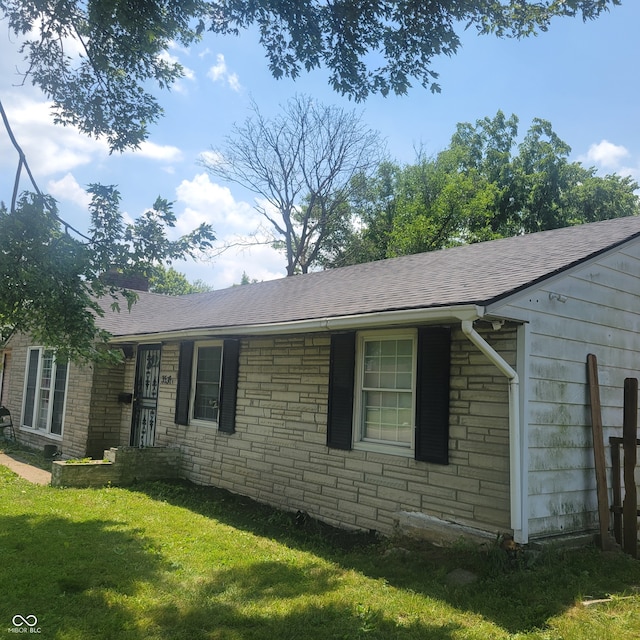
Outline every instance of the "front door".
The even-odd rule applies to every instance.
[[[138,349],[135,379],[133,413],[131,436],[131,446],[140,447],[147,447],[154,446],[157,415],[157,404],[160,379],[160,359],[161,349],[159,345],[141,345]]]

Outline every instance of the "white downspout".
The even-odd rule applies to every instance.
[[[517,372],[475,331],[472,320],[463,320],[461,324],[462,331],[475,346],[507,377],[509,385],[509,444],[510,466],[510,504],[511,526],[514,532],[515,542],[524,543],[528,541],[523,539],[523,519],[521,495],[522,491],[522,480],[520,418],[520,403],[519,378]]]

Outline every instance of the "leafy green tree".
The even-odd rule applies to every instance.
[[[348,200],[349,212],[343,215],[344,225],[338,237],[332,236],[327,238],[320,251],[319,263],[323,268],[338,267],[356,263],[376,261],[386,257],[395,218],[396,206],[395,196],[398,189],[398,184],[401,168],[397,163],[387,160],[379,164],[371,175],[358,174],[352,179],[350,196]]]
[[[58,215],[57,205],[51,197],[27,192],[20,196],[12,210],[0,205],[0,331],[5,341],[15,332],[29,333],[36,342],[55,348],[61,356],[83,361],[115,358],[115,353],[102,348],[110,337],[96,325],[96,318],[104,314],[110,300],[112,309],[118,310],[122,301],[129,306],[136,301],[136,293],[111,284],[104,274],[113,269],[124,274],[151,275],[161,262],[188,257],[208,248],[214,238],[211,228],[204,224],[191,233],[176,240],[168,240],[167,230],[176,224],[170,202],[160,199],[137,220],[125,225],[119,207],[120,195],[114,187],[91,185],[88,190],[92,197],[90,206],[91,224],[89,235],[82,238],[76,237]]]
[[[508,118],[499,110],[494,118],[486,117],[476,121],[475,125],[468,123],[459,123],[451,139],[450,147],[441,153],[450,155],[455,163],[454,169],[465,174],[481,175],[497,192],[490,211],[489,222],[491,233],[487,236],[507,236],[520,232],[519,227],[510,226],[514,213],[518,208],[514,192],[515,187],[514,178],[513,154],[517,144],[519,119],[514,114]]]
[[[149,290],[156,293],[175,296],[212,291],[213,287],[201,280],[196,280],[193,282],[189,282],[186,276],[172,267],[167,268],[162,263],[154,267],[149,282]]]
[[[439,91],[438,74],[432,63],[437,56],[455,54],[461,46],[458,29],[473,28],[481,34],[520,38],[548,28],[556,16],[581,16],[583,20],[594,19],[621,0],[429,0],[379,0],[372,2],[305,0],[144,0],[0,0],[0,18],[5,17],[26,59],[25,78],[39,86],[51,101],[58,123],[73,124],[87,134],[106,137],[112,151],[138,145],[148,134],[148,126],[160,117],[163,111],[148,87],[153,83],[164,89],[182,74],[182,68],[165,55],[171,42],[189,45],[207,30],[217,34],[236,34],[249,27],[256,27],[274,77],[296,77],[303,71],[323,67],[329,71],[329,81],[334,90],[360,101],[372,93],[406,93],[414,80],[433,91]],[[67,53],[69,41],[74,41],[75,56]]]
[[[415,164],[402,167],[393,164],[381,165],[373,177],[358,176],[350,206],[361,213],[357,224],[346,236],[343,250],[336,255],[328,255],[323,266],[334,266],[438,249],[463,243],[468,243],[639,213],[638,183],[631,178],[614,175],[598,176],[594,167],[586,168],[578,162],[569,162],[570,146],[556,135],[549,121],[534,119],[522,141],[518,144],[518,118],[498,112],[495,117],[458,125],[449,146],[433,158],[419,157]]]
[[[243,271],[239,285],[233,285],[236,286],[241,286],[250,284],[254,284],[258,282],[258,280],[254,278],[250,278],[250,276],[244,271]]]
[[[566,217],[569,224],[577,224],[583,222],[589,222],[639,214],[638,196],[635,194],[639,184],[629,176],[621,176],[616,174],[608,175],[602,178],[595,175],[588,170],[592,175],[584,176],[565,199]]]

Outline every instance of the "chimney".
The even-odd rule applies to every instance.
[[[149,291],[149,279],[143,275],[137,274],[132,274],[130,275],[124,274],[115,269],[111,269],[101,275],[101,279],[105,284],[136,291]]]

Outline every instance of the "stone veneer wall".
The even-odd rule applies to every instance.
[[[505,530],[509,527],[508,398],[506,378],[454,327],[452,344],[450,465],[444,466],[420,462],[408,458],[361,451],[343,451],[326,448],[326,428],[330,337],[325,334],[243,339],[241,343],[236,433],[229,436],[203,426],[179,426],[174,423],[175,399],[179,344],[167,344],[163,346],[161,374],[171,381],[161,385],[156,446],[178,446],[183,454],[181,475],[197,483],[218,486],[288,510],[302,510],[331,524],[393,533],[400,512],[417,512],[491,531]],[[480,331],[511,365],[515,364],[516,330],[505,328],[499,332]]]
[[[132,420],[133,416],[133,399],[131,403],[121,405],[121,420],[119,434],[119,440],[120,446],[127,446],[130,444]],[[123,384],[122,391],[125,393],[131,393],[133,397],[135,382],[135,371],[137,354],[134,354],[133,357],[126,359],[124,365]]]
[[[68,487],[98,487],[111,484],[121,486],[129,486],[138,482],[174,479],[178,477],[178,468],[179,452],[175,449],[159,448],[155,447],[147,448],[120,447],[110,449],[103,452],[103,459],[90,462],[75,462],[53,461],[51,486]]]
[[[106,450],[129,442],[122,442],[120,429],[122,422],[123,405],[119,401],[119,395],[125,391],[125,362],[118,365],[96,365],[93,378],[92,398],[90,403],[89,422],[90,427],[86,449],[86,455],[98,459]]]

